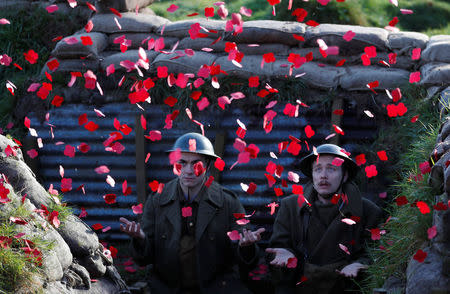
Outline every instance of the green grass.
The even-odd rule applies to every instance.
[[[440,124],[439,116],[435,107],[439,102],[436,96],[431,100],[424,99],[422,90],[419,88],[414,90],[404,91],[407,95],[415,92],[416,96],[407,96],[407,103],[410,115],[400,118],[380,136],[374,144],[376,148],[384,148],[389,150],[388,154],[394,154],[393,164],[389,170],[389,176],[396,179],[395,184],[390,187],[388,194],[396,198],[403,195],[407,197],[409,204],[400,207],[394,202],[388,206],[386,210],[391,219],[383,227],[386,233],[368,252],[375,262],[367,270],[369,277],[365,282],[364,292],[371,293],[371,289],[381,287],[386,279],[391,276],[395,276],[401,279],[405,279],[407,263],[417,250],[427,241],[427,229],[432,225],[432,213],[423,215],[415,205],[409,205],[417,201],[425,201],[431,209],[435,195],[440,194],[427,184],[429,174],[423,175],[423,179],[417,181],[413,178],[420,173],[419,164],[428,160],[431,152],[434,147]],[[410,123],[410,116],[420,113],[419,121],[414,124]]]
[[[173,21],[195,18],[204,17],[204,7],[214,7],[216,12],[214,19],[220,19],[217,15],[217,6],[213,5],[214,1],[207,0],[189,1],[181,1],[164,0],[160,1],[156,1],[149,6],[157,15],[167,18]],[[226,7],[229,13],[228,18],[229,20],[232,13],[238,13],[241,7],[244,6],[252,10],[252,16],[250,17],[243,16],[243,20],[268,19],[271,17],[271,8],[267,1],[232,0],[226,2]],[[170,4],[174,4],[180,7],[176,11],[171,13],[166,10],[172,5]],[[197,13],[199,14],[189,18],[187,15]]]
[[[33,277],[40,277],[42,274],[38,259],[28,257],[21,248],[26,247],[26,245],[22,238],[13,237],[19,233],[19,229],[18,225],[9,221],[10,217],[19,217],[28,222],[33,222],[30,211],[26,210],[23,205],[13,201],[4,205],[10,206],[8,211],[4,210],[0,211],[0,228],[1,236],[9,238],[13,241],[11,244],[0,250],[0,293],[14,293],[19,289],[29,289],[30,294],[37,292],[36,286],[33,282]],[[51,250],[52,246],[47,242],[42,241],[38,236],[31,238],[28,235],[23,237],[29,239],[40,251]]]
[[[55,242],[42,240],[42,235],[25,235],[21,237],[16,237],[21,231],[21,226],[10,221],[11,217],[19,218],[27,222],[28,226],[44,230],[43,225],[40,221],[35,219],[31,212],[16,198],[10,197],[12,201],[4,205],[0,211],[0,235],[2,238],[6,237],[11,239],[12,243],[0,249],[0,293],[15,293],[19,289],[27,293],[40,293],[42,286],[36,283],[36,279],[42,280],[43,276],[41,262],[38,258],[39,256],[30,258],[22,249],[27,247],[25,239],[31,241],[30,247],[38,249],[42,254],[54,250]],[[52,203],[48,208],[49,212],[58,211],[61,225],[64,225],[64,220],[72,213],[71,209],[63,204]],[[7,188],[11,191],[13,190],[9,185]]]
[[[399,0],[399,7],[395,7],[387,0],[349,0],[339,3],[331,0],[325,7],[314,1],[294,1],[292,9],[288,10],[288,1],[283,1],[275,7],[276,15],[272,16],[272,7],[264,0],[233,0],[225,2],[230,16],[234,12],[239,12],[241,5],[253,10],[252,17],[244,17],[244,21],[258,19],[274,19],[286,21],[297,21],[292,12],[297,8],[302,8],[308,11],[308,15],[305,21],[314,20],[320,23],[328,23],[349,24],[380,27],[385,27],[393,17],[397,16],[399,20],[397,27],[404,31],[411,31],[422,32],[429,35],[444,34],[450,34],[450,3],[445,0]],[[193,13],[199,13],[198,17],[204,17],[204,7],[215,7],[212,1],[202,0],[194,2],[182,1],[162,0],[153,3],[150,7],[159,15],[167,18],[173,21],[187,19],[187,15]],[[178,5],[179,9],[173,13],[168,13],[167,8],[172,4]],[[400,8],[414,10],[412,15],[401,15]],[[213,18],[218,19],[217,15]]]
[[[17,9],[4,10],[0,11],[0,18],[5,18],[9,20],[11,24],[0,26],[0,54],[6,54],[13,59],[11,65],[7,66],[0,65],[0,85],[2,85],[0,92],[0,127],[5,130],[5,126],[10,122],[14,122],[16,126],[22,126],[24,121],[17,121],[12,112],[18,100],[25,94],[30,82],[39,81],[39,74],[45,63],[48,59],[52,50],[56,43],[51,40],[58,36],[63,36],[70,35],[83,26],[82,22],[77,18],[59,14],[60,13],[50,14],[43,8],[24,9],[23,10]],[[25,59],[23,54],[29,51],[30,49],[34,50],[39,56],[36,64],[31,64]],[[25,130],[17,127],[6,131],[14,137],[20,138],[25,134]],[[14,96],[6,89],[5,85],[8,80],[12,82],[17,88]],[[21,70],[12,64],[16,63],[23,69]]]

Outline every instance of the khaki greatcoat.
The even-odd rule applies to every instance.
[[[314,226],[314,218],[305,218],[305,214],[311,215],[311,208],[304,202],[300,207],[297,201],[298,195],[291,195],[282,200],[274,225],[269,246],[273,248],[284,248],[292,252],[298,259],[297,268],[293,270],[289,269],[273,269],[277,293],[313,293],[317,294],[328,293],[341,293],[349,281],[336,272],[352,262],[359,262],[367,265],[371,260],[366,256],[365,245],[370,239],[370,229],[378,226],[382,216],[381,209],[369,200],[361,197],[359,190],[354,183],[345,183],[343,189],[348,198],[348,202],[338,201],[339,212],[329,225],[314,249],[309,252],[305,249],[306,243],[304,234],[315,234],[311,230]],[[305,185],[304,194],[305,198],[311,203],[318,199],[311,183]],[[355,217],[360,220],[354,225],[343,223],[341,219]],[[345,245],[351,254],[345,253],[338,244]],[[296,286],[296,282],[300,282],[302,276],[305,276],[308,280]],[[304,229],[304,221],[308,221],[308,230]]]
[[[257,260],[258,248],[255,246],[244,251],[252,253],[245,255],[236,242],[232,242],[226,233],[235,230],[241,231],[242,227],[237,224],[233,213],[245,213],[244,209],[238,198],[234,193],[218,184],[214,181],[209,188],[205,186],[199,193],[200,200],[198,210],[195,232],[197,263],[197,276],[200,283],[201,293],[249,293],[240,280],[235,265],[252,266]],[[140,265],[153,264],[149,277],[149,285],[153,293],[163,294],[168,293],[180,293],[180,276],[179,253],[181,233],[181,221],[180,204],[178,190],[178,179],[174,179],[165,185],[162,193],[150,195],[146,201],[141,223],[146,236],[145,242],[133,239],[131,246],[133,258]]]

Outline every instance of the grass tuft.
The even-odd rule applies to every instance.
[[[375,144],[379,148],[386,148],[390,150],[390,154],[395,154],[394,163],[389,172],[396,181],[387,192],[395,199],[401,196],[406,196],[408,204],[400,206],[394,201],[385,209],[390,218],[382,227],[386,232],[379,242],[375,243],[368,251],[374,262],[368,269],[368,278],[364,283],[364,293],[371,293],[372,289],[382,287],[385,280],[391,276],[406,280],[406,268],[410,259],[421,246],[428,241],[427,236],[427,229],[432,225],[432,213],[421,214],[414,202],[423,201],[432,207],[435,196],[438,192],[433,190],[427,183],[429,174],[422,174],[419,168],[419,164],[428,160],[435,143],[439,131],[440,123],[436,108],[439,99],[435,97],[430,100],[425,99],[423,90],[419,88],[409,89],[404,91],[408,104],[408,112],[412,113],[405,117],[399,118],[392,127],[385,131]],[[410,116],[420,113],[419,121],[413,124],[410,121]]]

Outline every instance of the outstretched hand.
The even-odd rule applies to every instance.
[[[295,258],[295,255],[291,252],[286,249],[282,248],[268,248],[267,247],[266,252],[275,254],[275,258],[269,263],[272,265],[280,267],[286,267],[290,258]]]
[[[145,234],[141,228],[139,223],[133,222],[135,221],[130,222],[130,221],[123,217],[122,217],[118,220],[121,222],[120,226],[120,230],[128,235],[133,238],[138,238],[145,239]]]
[[[337,270],[338,273],[345,276],[346,277],[355,277],[358,275],[359,271],[363,269],[367,269],[368,266],[357,262],[345,266],[341,271],[339,271]]]
[[[244,232],[240,234],[239,245],[240,246],[242,247],[251,245],[260,240],[261,240],[261,235],[264,231],[265,233],[265,228],[259,228],[258,230],[254,231],[244,229],[243,231]]]

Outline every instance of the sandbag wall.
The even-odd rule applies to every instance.
[[[444,35],[429,37],[421,33],[409,32],[389,32],[385,29],[345,25],[323,24],[313,27],[300,23],[265,20],[243,22],[242,32],[226,31],[226,21],[195,19],[173,22],[159,16],[129,12],[122,13],[120,18],[114,14],[95,14],[90,20],[89,34],[84,29],[75,35],[66,37],[57,44],[52,54],[59,61],[59,67],[52,71],[46,67],[47,72],[84,72],[91,70],[96,73],[110,73],[112,63],[119,79],[125,71],[137,73],[134,64],[139,61],[138,47],[145,49],[150,68],[140,68],[144,75],[154,74],[159,66],[167,66],[169,73],[193,73],[192,82],[199,77],[198,72],[203,65],[219,64],[223,74],[245,78],[257,76],[263,79],[283,78],[287,76],[296,77],[307,83],[311,87],[321,89],[340,88],[347,91],[369,90],[368,84],[375,82],[372,86],[379,89],[389,89],[415,82],[429,86],[434,85],[440,86],[448,85],[450,78],[450,36]],[[118,83],[103,83],[104,91],[116,88]],[[264,53],[270,55],[263,61]]]
[[[264,83],[287,78],[304,83],[310,88],[323,93],[334,89],[345,97],[364,96],[363,100],[373,100],[368,84],[387,100],[377,99],[378,103],[391,103],[381,89],[390,89],[409,84],[411,76],[424,85],[440,87],[448,85],[450,70],[450,36],[437,36],[429,38],[423,34],[411,32],[389,32],[383,29],[354,26],[325,24],[313,27],[298,23],[266,20],[243,22],[242,32],[226,31],[226,21],[195,19],[173,22],[155,15],[131,12],[123,12],[119,15],[111,13],[96,13],[80,32],[59,41],[42,73],[61,74],[65,84],[59,89],[69,112],[71,103],[78,104],[95,105],[109,115],[101,106],[116,102],[129,104],[130,87],[136,79],[160,76],[173,86],[174,92],[183,87],[191,87],[193,91],[202,83],[210,83],[217,78],[218,85],[224,76],[246,79],[253,77],[259,77],[259,89],[264,89]],[[214,113],[211,106],[194,117],[209,126],[206,133],[213,140],[219,130],[226,133],[225,154],[228,163],[237,157],[237,151],[232,147],[238,118],[251,129],[262,126],[262,115],[268,110],[260,110],[259,114],[248,120],[244,119],[246,113],[238,113],[225,117],[221,111]],[[320,113],[320,109],[308,118],[303,114],[305,120],[294,124],[287,120],[280,125],[280,132],[268,137],[261,128],[257,133],[250,131],[248,143],[287,140],[290,134],[306,140],[303,130],[309,123],[318,134],[311,139],[322,140],[329,134],[331,112],[327,113],[328,119],[311,123]],[[177,131],[164,131],[163,144],[148,144],[147,152],[152,154],[147,174],[147,183],[154,180],[166,182],[172,175],[170,170],[162,174],[168,164],[164,151],[179,134],[190,128],[182,127]],[[361,138],[373,137],[376,131],[375,123],[357,113],[349,117],[349,109],[345,109],[346,115],[339,125],[347,131],[342,143],[351,151],[357,151],[351,144]],[[239,180],[249,174],[255,175],[255,170],[263,170],[270,159],[266,151],[266,159],[259,158],[257,164],[241,171],[237,168],[222,175],[224,184],[238,193],[242,193]],[[155,116],[161,122],[152,127],[156,130],[163,130],[165,116],[174,110],[167,107],[162,111],[156,105],[143,103],[147,122],[154,123]],[[120,238],[117,228],[117,214],[113,213],[114,219],[105,220],[108,211],[91,208],[96,216],[91,222],[102,221],[112,227],[113,239]],[[267,204],[265,197],[273,195],[273,189],[258,189],[256,197],[242,197],[247,206],[259,206]],[[47,183],[58,181],[57,165],[47,166],[50,170]],[[88,90],[82,76],[95,79],[97,83]],[[261,187],[267,183],[263,173],[254,180]],[[255,103],[260,97],[246,97],[243,103]],[[60,127],[65,127],[63,109],[60,121],[54,123]],[[134,118],[129,118],[127,124],[135,129]],[[217,106],[216,97],[208,97],[210,103]],[[25,109],[32,104],[29,99],[20,108]],[[284,105],[278,105],[277,112],[282,113]],[[133,187],[135,178],[130,177],[128,181]],[[305,145],[299,157],[308,152]],[[294,162],[286,161],[283,165],[290,166]],[[101,196],[102,187],[94,192]],[[310,99],[299,93],[299,99]],[[216,73],[212,72],[211,65],[215,65]],[[129,197],[123,205],[130,205]],[[124,81],[129,86],[119,86]],[[107,161],[96,162],[97,166]],[[287,131],[291,127],[298,131]],[[226,121],[224,125],[215,122]],[[136,107],[137,116],[141,113]],[[152,88],[148,92],[152,96]],[[79,200],[84,201],[81,194]]]

